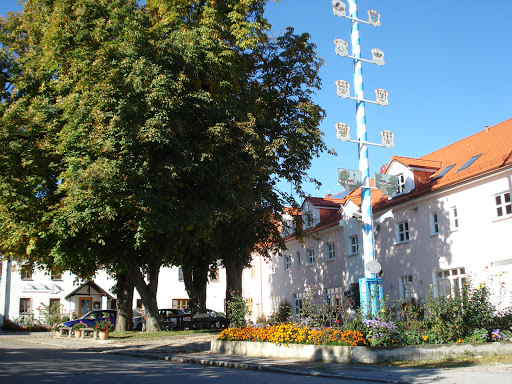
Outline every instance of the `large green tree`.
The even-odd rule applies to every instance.
[[[206,284],[203,270],[218,258],[238,272],[255,246],[277,238],[267,219],[280,212],[286,198],[276,187],[278,178],[285,178],[299,188],[313,157],[325,148],[318,127],[324,111],[311,101],[312,91],[320,85],[317,73],[320,62],[307,35],[294,35],[291,29],[278,39],[269,39],[263,12],[266,0],[186,1],[147,1],[145,7],[132,0],[28,0],[21,13],[0,21],[2,85],[0,140],[0,250],[5,254],[19,256],[50,268],[68,269],[84,278],[103,268],[118,280],[117,288],[121,301],[123,324],[127,324],[130,285],[136,287],[147,309],[147,331],[159,329],[156,294],[161,265],[183,265],[195,284]],[[218,235],[227,229],[238,238],[236,242]],[[189,291],[205,299],[200,287],[189,287]],[[240,233],[239,225],[251,222],[247,233]],[[220,257],[224,250],[229,250],[229,257]],[[200,252],[201,247],[208,247],[208,253]]]

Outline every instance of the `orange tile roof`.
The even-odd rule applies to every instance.
[[[439,170],[442,166],[442,162],[435,160],[429,160],[420,158],[420,159],[404,157],[397,156],[393,156],[387,168],[391,165],[394,160],[408,167],[415,167],[431,169],[435,170]]]
[[[344,199],[336,199],[325,197],[326,198],[312,197],[310,196],[305,199],[315,206],[334,207],[338,207],[343,203]]]
[[[374,210],[377,211],[410,199],[414,197],[446,188],[504,168],[512,166],[512,118],[501,123],[470,136],[422,157],[413,163],[418,164],[422,161],[442,163],[441,168],[422,184],[416,185],[414,190],[407,194],[388,200],[386,196],[374,202]],[[470,158],[482,154],[478,159],[465,170],[458,171]],[[453,163],[454,167],[441,177],[436,178],[444,169]]]

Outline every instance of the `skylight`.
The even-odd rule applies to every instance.
[[[452,169],[455,165],[456,164],[451,164],[453,165],[448,166],[435,177],[434,180],[438,179],[442,177]]]
[[[477,155],[476,155],[472,157],[465,163],[459,168],[457,172],[459,172],[468,168],[482,155],[482,153]]]

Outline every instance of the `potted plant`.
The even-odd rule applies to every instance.
[[[74,331],[75,337],[76,338],[80,338],[81,336],[81,329],[86,327],[86,324],[85,324],[81,322],[77,323],[72,326],[72,330]]]
[[[55,332],[58,337],[60,336],[60,330],[61,324],[54,324],[51,328],[51,330]]]
[[[108,333],[112,331],[114,331],[114,326],[110,320],[101,320],[97,322],[96,323],[94,328],[98,333],[98,335],[100,340],[104,340],[108,339]]]

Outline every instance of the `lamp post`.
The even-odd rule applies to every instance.
[[[388,92],[380,88],[375,90],[376,101],[364,100],[364,89],[362,65],[363,62],[371,63],[380,66],[384,65],[384,53],[379,49],[371,49],[372,60],[363,59],[361,55],[359,28],[359,23],[365,23],[376,27],[380,26],[380,14],[373,10],[368,10],[368,22],[358,18],[357,0],[348,0],[349,8],[349,17],[346,12],[346,6],[341,0],[332,0],[334,15],[351,20],[351,37],[352,55],[349,55],[347,42],[341,39],[335,39],[335,51],[339,56],[352,58],[354,63],[353,69],[355,96],[350,97],[350,85],[347,81],[341,80],[336,81],[338,96],[356,101],[357,140],[350,140],[349,132],[350,128],[346,123],[336,123],[337,138],[343,141],[349,141],[358,143],[359,170],[362,174],[361,191],[361,207],[363,242],[363,261],[365,268],[365,277],[359,279],[361,306],[363,317],[370,313],[377,314],[380,301],[383,297],[382,286],[382,279],[376,275],[381,269],[380,264],[375,261],[375,251],[373,229],[373,219],[368,150],[368,145],[384,146],[389,148],[393,146],[393,134],[388,131],[382,131],[382,144],[371,143],[367,141],[366,115],[365,106],[366,102],[384,106],[388,105]]]

